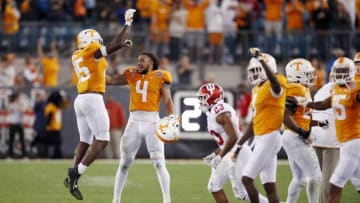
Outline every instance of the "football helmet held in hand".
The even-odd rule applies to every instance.
[[[103,44],[103,40],[99,33],[96,30],[92,29],[84,29],[86,30],[82,30],[77,36],[77,45],[79,49],[81,49],[85,47],[91,43],[95,42],[101,44],[101,45]]]
[[[215,104],[220,101],[223,100],[224,94],[222,87],[217,84],[213,83],[206,83],[199,88],[197,95],[200,101],[200,107],[203,113],[204,112],[205,113],[206,112]]]
[[[180,119],[179,117],[174,115],[171,115],[160,119],[156,125],[156,135],[162,142],[166,143],[170,143],[175,142],[179,139],[180,135]]]

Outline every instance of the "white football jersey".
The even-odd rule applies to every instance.
[[[334,115],[333,109],[331,108],[330,108],[326,110],[313,110],[312,115],[312,119],[321,121],[328,120],[329,124],[327,128],[315,127],[315,125],[312,129],[311,133],[315,138],[314,143],[313,141],[313,146],[322,147],[339,147],[339,142],[337,141],[336,134]],[[314,97],[314,102],[321,101],[328,98],[330,96],[335,84],[331,82],[326,83],[321,89],[320,88]]]
[[[212,107],[210,111],[207,115],[208,132],[212,135],[220,148],[222,149],[228,138],[228,136],[225,132],[222,126],[216,122],[216,119],[219,114],[226,112],[230,112],[231,116],[231,119],[235,128],[238,139],[240,138],[241,134],[239,126],[239,120],[233,107],[223,101],[220,101]]]

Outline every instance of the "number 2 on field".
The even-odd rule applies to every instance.
[[[147,93],[148,85],[148,81],[144,81],[144,83],[141,89],[141,80],[138,80],[136,83],[136,93],[142,94],[142,101],[144,104],[147,100]]]

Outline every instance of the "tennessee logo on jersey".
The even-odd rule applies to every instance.
[[[91,43],[82,49],[77,50],[73,53],[72,58],[72,62],[74,70],[76,77],[75,79],[78,93],[94,92],[105,93],[105,82],[106,84],[105,76],[105,72],[107,67],[107,63],[104,57],[97,59],[94,58],[94,53],[103,46],[102,45],[94,42],[95,43]]]
[[[256,136],[261,135],[269,133],[280,129],[282,125],[283,121],[283,115],[285,110],[285,106],[287,83],[287,78],[280,74],[277,74],[276,76],[282,87],[282,91],[280,95],[276,97],[272,93],[270,81],[267,81],[260,86],[255,86],[252,91],[252,96],[251,107],[254,113],[253,120],[253,129]]]
[[[299,97],[303,100],[310,101],[312,101],[311,96],[310,89],[298,83],[288,83],[287,85],[287,89],[286,93],[288,97]],[[299,105],[296,111],[292,116],[297,124],[301,127],[306,130],[310,130],[311,114],[311,109],[309,108],[304,109],[304,107]]]
[[[124,75],[126,77],[128,84],[130,88],[130,103],[129,110],[132,111],[138,110],[143,111],[150,111],[152,112],[159,111],[160,101],[161,96],[160,94],[160,90],[164,84],[171,84],[172,80],[172,77],[169,71],[163,70],[157,70],[149,72],[146,74],[142,74],[138,73],[136,67],[130,67],[125,70]]]
[[[360,89],[360,83],[354,83],[354,87],[350,89],[348,87],[336,85],[332,97],[332,105],[334,113],[337,138],[339,142],[345,142],[356,138],[360,138],[360,104],[356,100],[356,96]]]

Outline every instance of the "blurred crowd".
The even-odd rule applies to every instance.
[[[112,27],[117,27],[124,24],[123,16],[126,9],[132,7],[137,9],[134,30],[145,35],[141,46],[156,53],[160,56],[166,55],[172,60],[178,60],[181,55],[185,53],[195,62],[205,57],[205,62],[214,63],[231,63],[238,62],[249,47],[256,46],[276,56],[291,55],[318,54],[323,60],[330,56],[329,50],[333,48],[341,48],[348,54],[352,54],[354,47],[358,47],[356,31],[360,31],[360,0],[349,1],[343,0],[110,0],[97,1],[93,0],[1,0],[2,32],[2,45],[9,49],[22,41],[18,34],[29,34],[21,31],[33,22],[52,23],[68,23],[72,26],[94,26],[98,24],[105,23],[104,27],[99,27],[101,33],[110,32]],[[72,35],[76,33],[62,28],[61,35]]]

